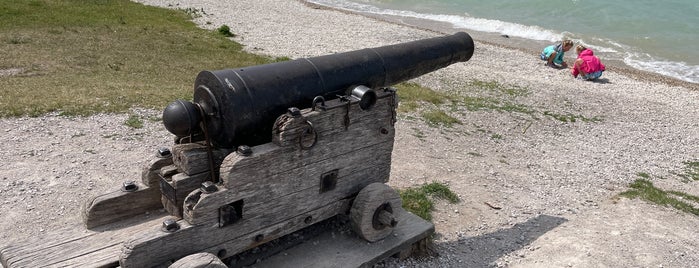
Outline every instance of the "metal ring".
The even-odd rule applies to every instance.
[[[303,130],[299,136],[299,145],[301,149],[306,150],[307,150],[313,147],[317,142],[318,136],[316,131],[313,126],[313,125],[310,121],[306,120],[305,123],[309,126]],[[312,134],[313,136],[313,142],[308,146],[304,145],[304,140],[305,134]]]

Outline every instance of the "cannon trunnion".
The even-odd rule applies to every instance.
[[[455,35],[313,58],[228,70],[201,72],[196,79],[193,102],[178,100],[167,106],[163,114],[164,126],[176,136],[176,143],[169,149],[160,149],[143,170],[141,181],[125,181],[116,191],[94,197],[84,204],[83,217],[87,231],[67,231],[45,238],[31,239],[21,246],[11,246],[0,249],[0,260],[5,267],[65,266],[78,267],[147,267],[169,265],[173,267],[197,266],[196,262],[214,263],[222,268],[222,260],[339,215],[347,216],[356,235],[348,240],[383,241],[361,254],[373,255],[365,262],[346,262],[347,266],[364,266],[396,253],[405,252],[415,243],[428,237],[435,230],[433,225],[403,210],[400,195],[385,183],[389,181],[395,132],[397,97],[392,85],[470,58],[473,53],[473,42],[467,33]],[[349,248],[367,247],[366,241]]]

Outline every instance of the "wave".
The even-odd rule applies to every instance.
[[[470,17],[466,12],[464,16],[452,15],[420,13],[411,11],[401,10],[384,9],[369,5],[345,1],[331,0],[311,0],[307,2],[358,12],[363,12],[380,15],[398,16],[402,17],[422,19],[441,22],[450,23],[454,28],[467,29],[483,32],[496,33],[528,39],[554,42],[559,41],[564,37],[562,34],[536,26],[530,26],[514,23],[489,19]]]
[[[587,36],[583,37],[574,33],[564,32],[560,33],[534,25],[532,26],[490,19],[472,17],[466,12],[463,16],[457,15],[433,14],[402,10],[385,9],[370,5],[341,0],[306,0],[312,3],[357,12],[369,13],[378,15],[395,16],[428,20],[449,23],[455,28],[472,30],[481,32],[494,33],[533,40],[555,42],[565,39],[570,39],[603,54],[613,60],[619,60],[633,68],[668,76],[692,83],[699,83],[699,66],[691,65],[684,62],[677,62],[654,58],[647,53],[643,53],[637,48],[622,44],[613,40]]]

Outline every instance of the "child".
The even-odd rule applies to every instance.
[[[546,65],[551,67],[555,67],[557,68],[561,67],[563,68],[567,67],[567,63],[563,61],[564,53],[569,50],[573,47],[573,42],[570,40],[565,40],[560,43],[557,43],[553,45],[547,46],[542,52],[540,56],[541,60],[547,61]]]
[[[571,69],[571,73],[574,77],[578,77],[580,74],[580,78],[586,80],[593,80],[599,78],[602,74],[605,69],[605,65],[601,63],[600,59],[594,55],[592,50],[585,47],[581,45],[577,45],[576,50],[578,56],[574,63],[573,67]]]

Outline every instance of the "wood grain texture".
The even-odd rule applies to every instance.
[[[155,210],[163,208],[160,199],[161,194],[159,188],[150,188],[136,182],[139,188],[134,192],[124,192],[119,189],[105,194],[99,195],[87,200],[81,210],[83,222],[86,228],[90,229],[102,225],[114,222],[146,213]]]
[[[183,144],[177,144],[172,147],[172,156],[174,164],[178,167],[178,171],[190,175],[206,172],[210,171],[209,158],[208,150],[206,145],[198,143],[187,143]],[[228,149],[214,148],[212,150],[212,155],[214,164],[213,166],[216,171],[223,160],[232,150]]]
[[[101,231],[86,230],[79,224],[61,229],[51,231],[44,235],[30,238],[0,249],[0,259],[5,267],[114,267],[118,262],[124,240],[152,226],[158,226],[164,219],[164,213],[155,212],[150,214],[128,219],[126,221],[100,226]]]
[[[174,164],[171,155],[168,157],[155,157],[149,161],[143,169],[142,174],[142,183],[148,187],[153,188],[159,188],[160,171],[163,167]]]

